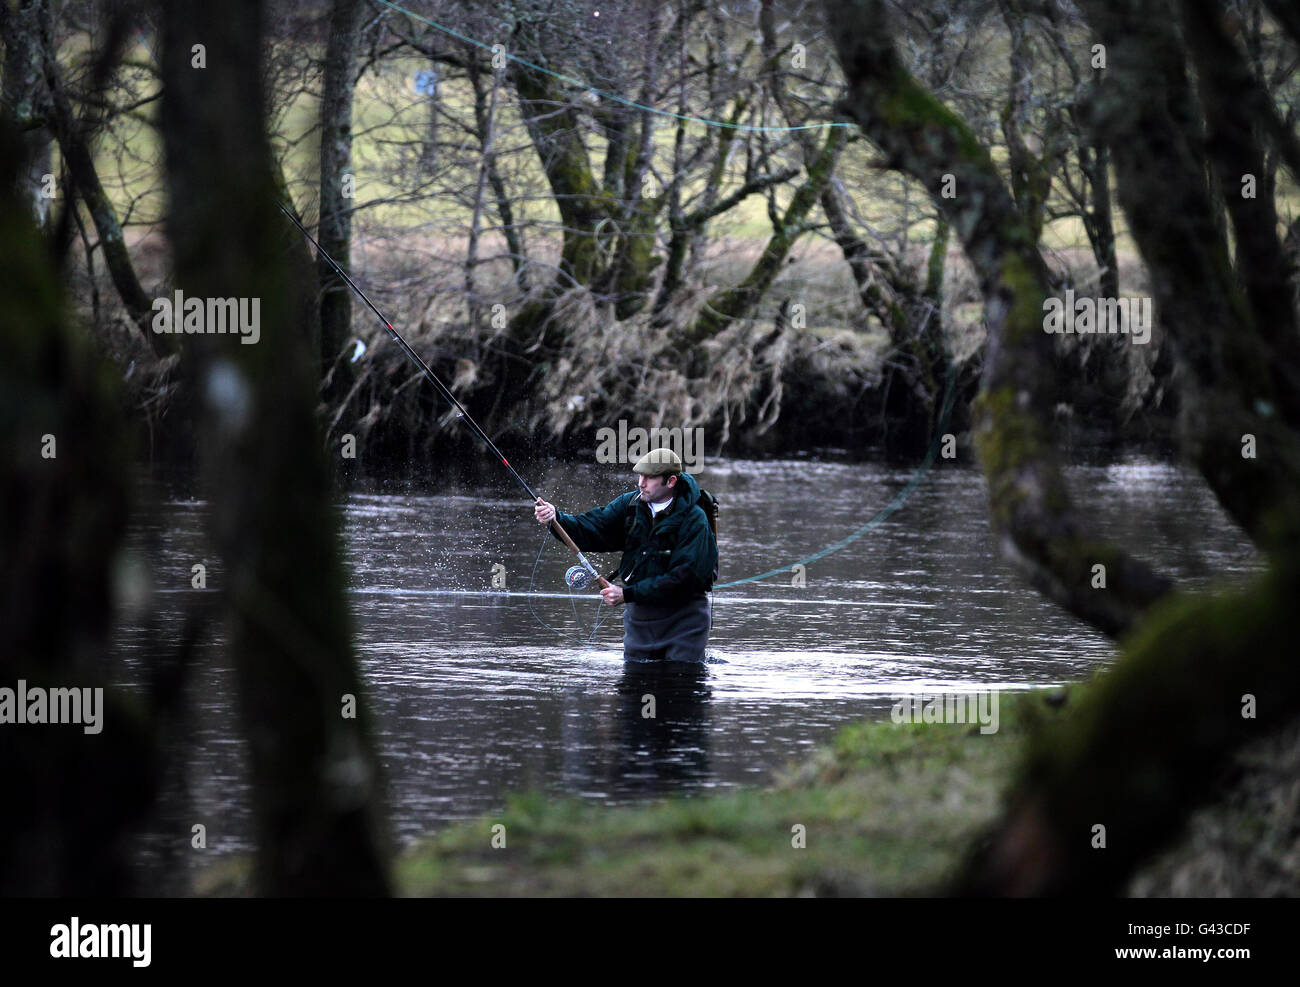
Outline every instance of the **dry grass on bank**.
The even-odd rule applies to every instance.
[[[752,320],[734,325],[706,344],[706,374],[689,377],[671,331],[693,319],[712,292],[740,281],[760,254],[763,240],[727,237],[711,243],[693,283],[674,303],[665,326],[645,312],[615,323],[611,309],[580,289],[568,292],[557,303],[553,318],[565,330],[559,352],[528,352],[534,376],[527,395],[497,395],[502,330],[492,322],[492,305],[500,301],[507,319],[524,300],[513,285],[510,267],[500,255],[476,269],[480,323],[471,324],[460,242],[433,236],[382,238],[361,232],[352,266],[360,283],[409,341],[462,398],[481,411],[508,397],[514,408],[505,423],[518,436],[566,445],[581,441],[590,430],[622,417],[643,426],[706,426],[724,449],[738,440],[751,451],[782,448],[792,414],[807,419],[805,432],[826,433],[827,444],[836,445],[877,406],[863,404],[880,382],[890,343],[882,327],[865,314],[837,245],[813,236],[800,241]],[[321,409],[330,436],[340,431],[409,433],[424,441],[447,424],[446,410],[422,392],[414,372],[368,310],[358,301],[354,306],[354,331],[368,346],[354,367],[357,382],[344,401]],[[99,348],[121,368],[129,403],[151,432],[163,428],[179,384],[178,360],[155,358],[140,332],[125,319],[111,283],[100,268],[94,283],[99,295]],[[951,250],[945,269],[945,312],[950,352],[959,363],[970,359],[984,342],[983,307],[974,275],[959,249]],[[146,292],[167,292],[166,247],[161,232],[128,237]],[[1104,358],[1125,360],[1133,414],[1151,387],[1150,366],[1157,347],[1128,347]],[[1067,269],[1081,293],[1096,284],[1096,269],[1088,250],[1062,248],[1051,253],[1052,263]],[[1057,343],[1076,363],[1084,380],[1096,344],[1078,337],[1060,337]],[[1125,293],[1142,293],[1147,279],[1136,257],[1123,256],[1120,281]],[[91,280],[75,269],[72,288],[82,319],[92,321]],[[551,277],[547,264],[559,258],[539,243],[533,280]],[[782,306],[802,306],[802,327],[787,325],[777,331]],[[925,263],[926,248],[918,242],[906,261],[916,269]],[[501,245],[486,240],[483,256],[492,257]]]

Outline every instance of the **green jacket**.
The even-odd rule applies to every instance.
[[[649,507],[635,490],[616,498],[608,504],[577,516],[557,511],[557,520],[583,552],[623,552],[618,574],[624,583],[624,601],[656,605],[678,605],[703,596],[711,589],[718,564],[718,548],[703,507],[699,506],[700,492],[697,482],[688,473],[681,473],[675,486],[679,491],[669,506],[654,521]]]

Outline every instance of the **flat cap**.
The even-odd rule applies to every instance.
[[[633,468],[634,472],[648,476],[660,476],[672,473],[680,473],[683,467],[683,463],[677,454],[668,448],[657,448],[651,450],[636,463]]]

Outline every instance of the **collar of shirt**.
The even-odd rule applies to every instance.
[[[673,499],[670,499],[661,503],[650,502],[649,506],[652,512],[652,516],[656,518],[664,510],[671,506]]]

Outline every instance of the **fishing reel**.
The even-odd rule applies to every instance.
[[[565,572],[565,582],[571,589],[584,590],[594,582],[596,577],[589,569],[580,565],[574,565]]]

